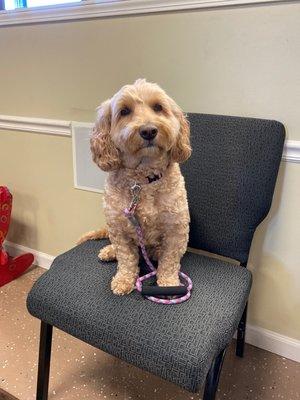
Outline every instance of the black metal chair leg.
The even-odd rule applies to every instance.
[[[245,335],[246,329],[247,309],[247,303],[246,305],[243,314],[238,326],[237,331],[236,353],[236,357],[237,356],[242,358],[244,355]]]
[[[215,396],[217,391],[220,375],[225,355],[226,351],[226,349],[224,349],[215,359],[212,364],[210,369],[207,375],[206,380],[204,391],[203,400],[215,400]]]
[[[53,326],[42,321],[41,320],[40,339],[39,353],[38,372],[37,389],[36,400],[47,400],[48,398],[49,375],[50,369],[51,346],[52,342],[52,334]]]

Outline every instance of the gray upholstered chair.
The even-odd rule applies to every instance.
[[[251,284],[251,274],[246,267],[251,243],[256,227],[266,216],[270,208],[285,137],[283,125],[275,121],[209,115],[189,114],[193,152],[191,159],[181,167],[186,180],[191,217],[190,246],[238,260],[240,265],[193,253],[187,252],[182,261],[182,269],[192,277],[194,287],[191,299],[181,305],[159,305],[146,300],[136,293],[121,297],[113,295],[110,289],[110,282],[116,268],[116,263],[102,265],[97,256],[100,248],[107,244],[107,240],[86,242],[57,257],[49,269],[34,285],[28,297],[28,311],[41,320],[41,327],[37,400],[47,400],[52,330],[54,326],[100,349],[176,384],[192,392],[197,392],[204,384],[204,400],[213,400],[215,396],[225,350],[237,329],[237,355],[243,357],[246,319],[246,306]]]

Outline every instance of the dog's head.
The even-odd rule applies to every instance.
[[[110,99],[102,103],[98,109],[98,114],[91,141],[91,148],[94,160],[102,170],[108,171],[120,168],[122,164],[126,166],[128,160],[140,162],[145,156],[149,159],[167,154],[172,162],[183,162],[190,157],[191,151],[189,136],[189,124],[180,108],[157,84],[147,82],[139,78],[133,85],[126,85]]]

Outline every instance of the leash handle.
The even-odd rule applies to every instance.
[[[144,285],[142,288],[141,294],[144,296],[183,296],[187,294],[187,288],[185,285],[177,286],[169,286],[165,287]]]
[[[191,296],[192,287],[193,287],[192,281],[187,275],[180,271],[178,275],[186,281],[186,294],[182,296],[177,296],[173,298],[169,299],[167,299],[156,297],[152,295],[148,296],[148,295],[144,296],[149,300],[156,303],[161,304],[165,304],[169,305],[174,304],[180,304],[188,300]],[[148,279],[156,275],[156,270],[155,270],[137,279],[136,284],[136,288],[142,295],[143,286],[143,282]],[[163,288],[158,288],[161,289]]]

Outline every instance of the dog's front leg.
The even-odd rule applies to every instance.
[[[169,230],[164,236],[163,242],[161,246],[161,253],[158,261],[157,278],[157,282],[159,286],[178,286],[180,283],[179,277],[180,263],[181,258],[185,252],[187,247],[188,237],[188,233],[184,231],[185,232],[180,232],[180,228],[176,226]]]
[[[139,256],[138,247],[132,242],[126,241],[118,238],[117,243],[114,243],[114,247],[116,248],[116,254],[118,262],[118,269],[116,274],[113,278],[111,283],[111,287],[114,294],[121,295],[128,294],[134,289],[139,269]]]

